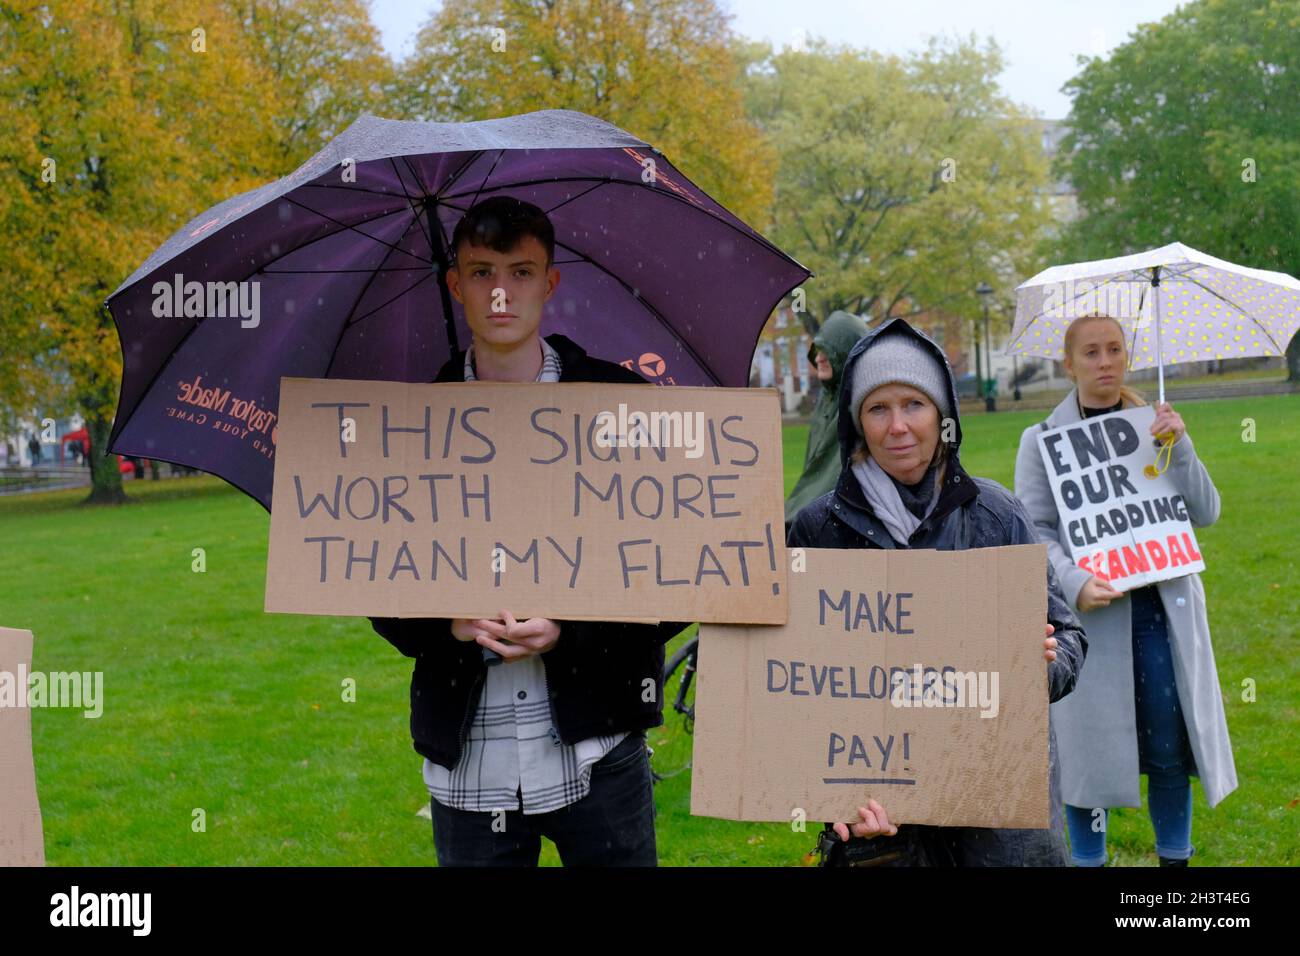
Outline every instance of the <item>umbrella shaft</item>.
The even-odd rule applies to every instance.
[[[453,354],[459,351],[458,338],[452,306],[451,296],[446,281],[446,272],[449,267],[448,254],[440,223],[435,213],[435,203],[431,200],[426,200],[424,208],[432,249],[443,314],[445,319],[449,348]]]

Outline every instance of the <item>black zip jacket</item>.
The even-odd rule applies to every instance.
[[[667,621],[656,625],[560,620],[560,636],[554,648],[542,655],[555,726],[563,743],[572,744],[590,737],[644,729],[662,725],[663,646],[688,624]],[[411,713],[410,727],[414,749],[429,760],[450,769],[460,760],[468,729],[479,702],[487,668],[479,643],[458,641],[450,632],[450,619],[370,618],[373,628],[404,655],[416,659],[410,689]],[[565,336],[553,333],[545,339],[560,356],[562,382],[646,383],[639,374],[618,364],[595,358]],[[435,377],[436,382],[464,381],[464,351],[454,354]],[[654,698],[646,700],[644,680],[654,680]]]

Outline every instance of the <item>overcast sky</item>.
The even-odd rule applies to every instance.
[[[803,31],[847,44],[901,54],[922,48],[929,35],[992,36],[1002,48],[1009,64],[1001,83],[1012,99],[1034,109],[1047,118],[1063,118],[1069,111],[1069,100],[1059,89],[1077,70],[1077,56],[1104,53],[1125,41],[1137,24],[1159,20],[1181,5],[1175,0],[719,0],[734,16],[733,29],[754,39],[765,38],[779,46],[793,43]],[[381,31],[386,49],[396,59],[410,50],[415,31],[440,4],[434,0],[371,0],[373,19]]]

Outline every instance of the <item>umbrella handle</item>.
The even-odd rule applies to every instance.
[[[1157,357],[1158,369],[1158,404],[1164,405],[1165,401],[1165,393],[1163,367],[1163,355],[1161,331],[1160,286],[1160,265],[1152,266],[1153,308],[1156,326]]]

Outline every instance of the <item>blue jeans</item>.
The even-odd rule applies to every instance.
[[[1140,772],[1148,776],[1148,806],[1156,838],[1156,853],[1162,858],[1184,860],[1192,856],[1191,829],[1192,800],[1189,774],[1195,767],[1178,696],[1164,610],[1154,585],[1131,591],[1134,682]],[[1106,861],[1106,827],[1109,812],[1103,807],[1099,816],[1093,809],[1065,805],[1073,862],[1079,866],[1100,866]]]
[[[653,787],[644,732],[634,731],[591,768],[589,795],[565,807],[545,813],[527,815],[518,810],[505,811],[504,826],[492,824],[500,819],[499,814],[450,808],[431,798],[434,840],[439,866],[537,866],[543,835],[555,843],[564,866],[657,866],[657,856],[654,827],[655,813]]]

